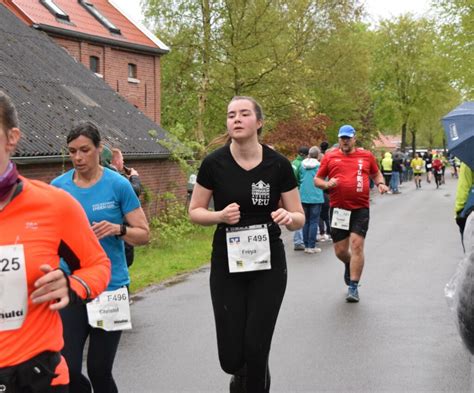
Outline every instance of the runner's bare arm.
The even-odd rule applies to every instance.
[[[209,190],[197,183],[195,183],[189,208],[189,214],[191,222],[198,224],[207,226],[221,223],[232,224],[238,223],[240,219],[240,206],[236,203],[230,204],[220,211],[209,211],[208,206],[212,196],[212,190]]]
[[[324,190],[332,188],[336,186],[337,186],[337,178],[332,178],[326,181],[326,180],[320,177],[316,176],[315,175],[314,182],[314,183],[316,187]]]
[[[144,245],[148,243],[150,238],[150,232],[148,222],[144,213],[143,209],[140,207],[125,215],[125,219],[128,224],[127,229],[126,235],[122,236],[122,239],[128,243],[133,246]]]
[[[385,186],[385,181],[383,176],[381,172],[379,171],[374,174],[371,177],[377,187],[379,192],[382,194],[383,194],[389,191],[389,188],[386,184]]]
[[[287,229],[293,231],[302,228],[305,222],[305,218],[303,209],[301,203],[298,189],[295,188],[287,192],[281,193],[282,208],[277,209],[276,211],[272,212],[272,218],[277,224],[281,225],[285,225]]]
[[[92,228],[96,236],[100,240],[108,236],[121,236],[123,240],[133,246],[144,245],[148,243],[149,239],[149,228],[147,220],[142,208],[140,207],[128,213],[124,216],[125,220],[128,224],[126,228],[126,234],[122,235],[121,231],[122,229],[122,225],[107,221],[93,222]]]

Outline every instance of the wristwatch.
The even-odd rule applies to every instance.
[[[120,232],[119,237],[122,237],[126,235],[127,231],[127,226],[124,224],[120,224]]]

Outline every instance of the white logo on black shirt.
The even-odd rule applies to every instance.
[[[266,206],[269,204],[270,198],[270,184],[266,184],[261,180],[257,183],[252,183],[252,201],[253,205],[261,205]]]

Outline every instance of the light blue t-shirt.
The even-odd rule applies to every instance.
[[[140,203],[129,181],[119,174],[109,169],[105,168],[103,174],[97,183],[88,188],[80,188],[73,181],[73,177],[75,170],[73,169],[54,179],[51,184],[66,191],[79,201],[85,211],[91,225],[94,222],[106,221],[117,224],[122,224],[126,214],[140,207]],[[111,279],[106,290],[114,290],[130,283],[130,279],[126,262],[124,247],[124,241],[120,238],[116,236],[109,236],[99,241],[111,261]],[[62,259],[60,267],[69,272],[67,264]],[[75,225],[71,221],[70,225]]]

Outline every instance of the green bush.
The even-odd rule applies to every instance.
[[[150,224],[152,228],[152,243],[167,243],[182,238],[191,233],[202,232],[204,228],[190,222],[189,219],[186,206],[180,201],[176,197],[173,193],[167,192],[158,196],[163,207],[158,216],[153,218],[152,219]]]

